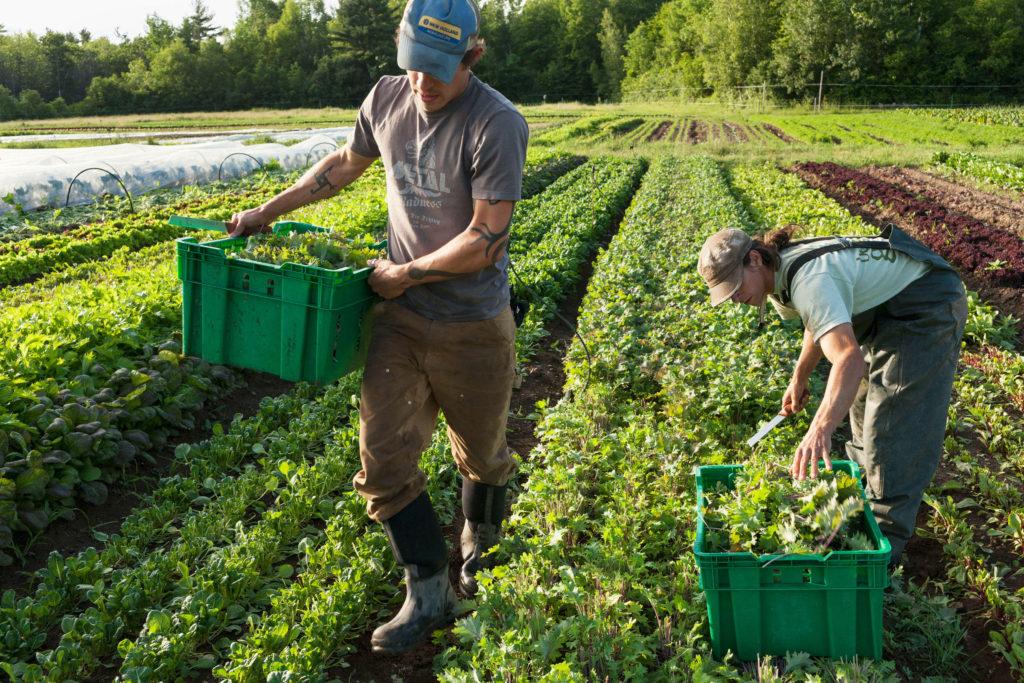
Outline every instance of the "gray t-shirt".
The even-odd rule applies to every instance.
[[[365,157],[381,157],[386,169],[387,183],[389,258],[400,265],[438,250],[469,227],[473,214],[474,200],[520,200],[528,133],[525,119],[507,99],[472,75],[465,93],[438,112],[426,113],[418,108],[407,76],[385,76],[378,82],[362,104],[350,145],[353,151]],[[427,318],[452,322],[478,321],[493,318],[509,305],[508,256],[478,272],[447,281],[413,286],[395,301]]]

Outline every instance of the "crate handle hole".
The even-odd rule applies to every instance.
[[[250,288],[249,283],[249,274],[247,273],[242,276],[242,287],[243,291],[249,291]]]
[[[267,295],[271,297],[274,293],[274,284],[275,284],[273,279],[269,279],[267,282]]]

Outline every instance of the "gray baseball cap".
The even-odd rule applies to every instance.
[[[744,231],[734,228],[727,228],[716,233],[706,240],[699,256],[698,271],[709,286],[712,306],[716,306],[730,299],[741,286],[743,275],[743,261],[753,246],[752,238]]]
[[[428,73],[446,83],[451,83],[466,52],[472,48],[479,32],[480,20],[479,11],[474,0],[410,0],[405,9],[400,27],[397,62],[401,69]]]

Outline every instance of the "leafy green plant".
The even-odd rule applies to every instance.
[[[823,554],[831,550],[875,550],[874,545],[864,528],[863,512],[865,504],[858,482],[844,472],[823,471],[816,480],[794,481],[785,468],[777,463],[749,463],[736,475],[733,489],[721,485],[705,493],[706,499],[703,508],[703,521],[707,529],[707,550],[711,552],[751,552],[755,554]]]
[[[251,235],[242,250],[229,252],[228,257],[272,264],[282,264],[287,262],[335,270],[347,267],[364,269],[369,259],[381,257],[381,250],[376,247],[376,240],[373,236],[350,237],[336,233],[294,232],[279,234],[271,233]]]

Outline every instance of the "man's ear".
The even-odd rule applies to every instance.
[[[761,253],[756,250],[751,250],[748,255],[749,261],[752,266],[763,266],[764,262]]]

